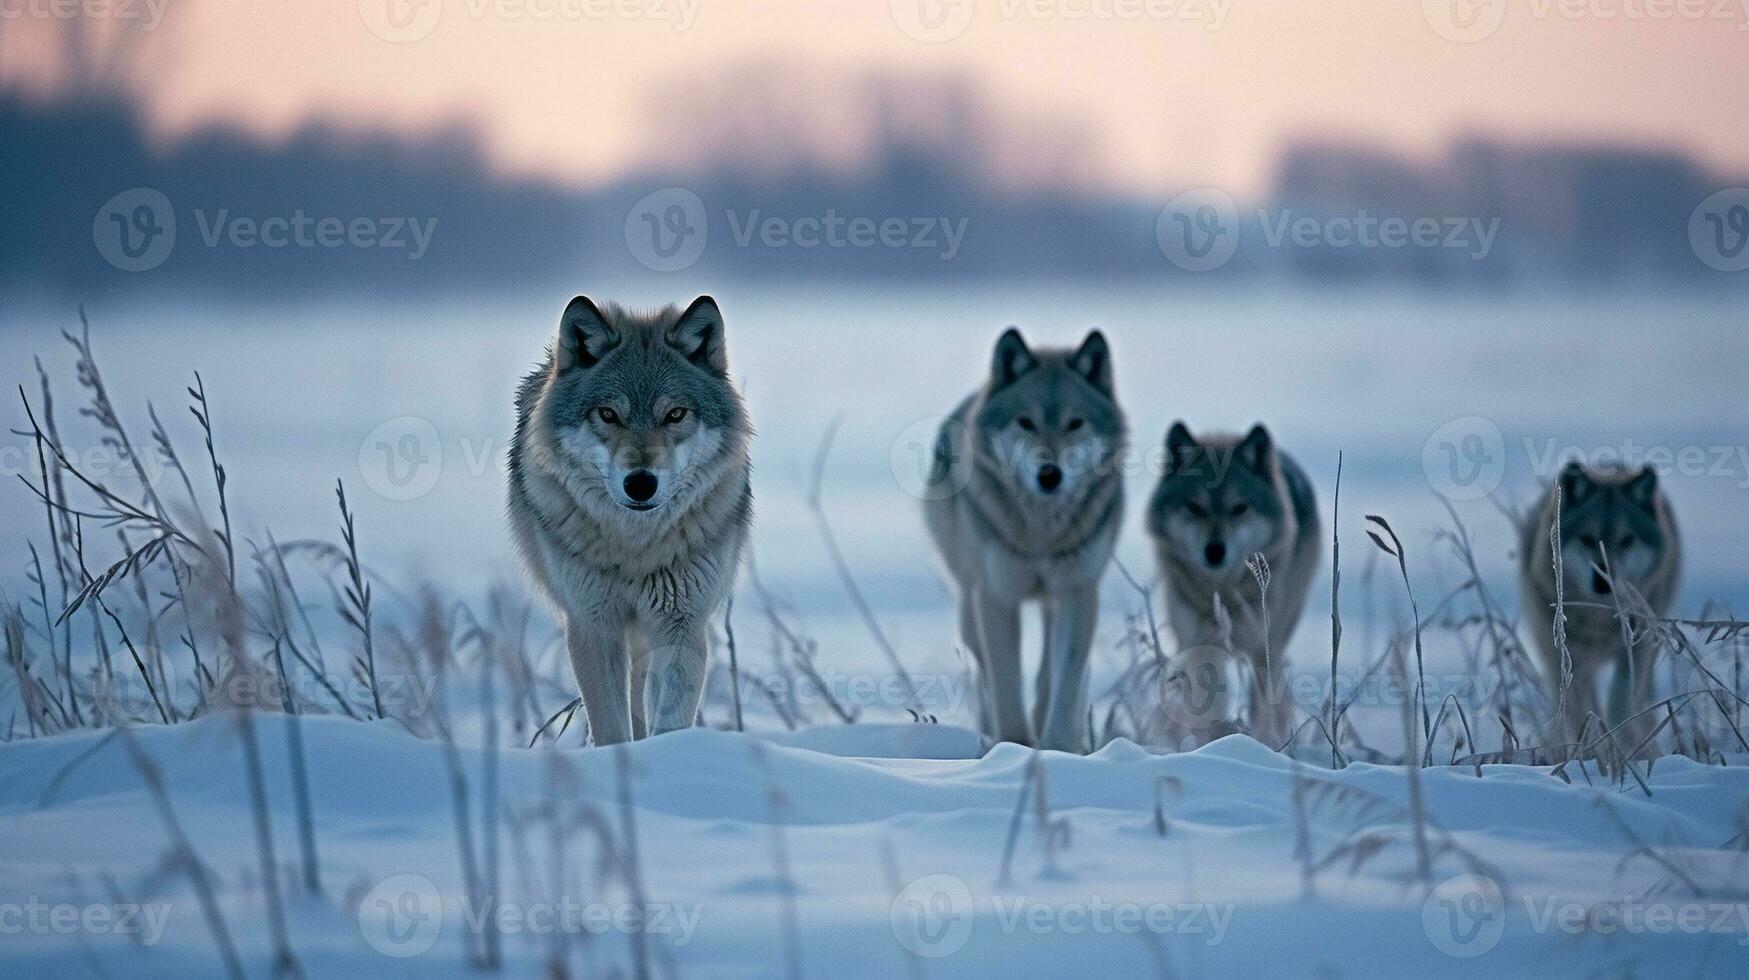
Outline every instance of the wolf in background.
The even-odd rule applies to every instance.
[[[1313,486],[1290,455],[1277,449],[1267,429],[1256,424],[1246,436],[1195,437],[1182,422],[1176,422],[1166,436],[1163,472],[1146,516],[1165,590],[1168,620],[1180,648],[1171,669],[1188,680],[1186,730],[1200,743],[1235,730],[1227,720],[1224,676],[1231,653],[1242,656],[1251,669],[1250,715],[1254,733],[1274,747],[1286,740],[1292,712],[1284,686],[1283,654],[1300,617],[1320,560],[1322,537]],[[1246,561],[1260,553],[1269,567],[1266,611],[1260,585]]]
[[[732,588],[752,509],[747,445],[752,433],[741,398],[728,376],[722,316],[713,298],[701,296],[688,306],[639,315],[578,296],[566,307],[545,361],[524,379],[517,395],[517,424],[509,459],[509,519],[525,569],[563,621],[568,650],[595,744],[609,744],[694,725],[705,683],[710,619]]]
[[[1095,329],[1076,350],[1032,349],[1012,327],[996,342],[988,381],[955,409],[938,434],[924,496],[925,523],[957,587],[961,638],[978,662],[982,686],[980,726],[994,739],[1072,752],[1088,751],[1090,739],[1087,714],[1089,657],[1098,615],[1098,585],[1119,533],[1123,507],[1122,477],[1114,463],[1126,449],[1126,421],[1114,397],[1111,353],[1103,335]],[[1042,605],[1044,648],[1030,720],[1023,706],[1020,609],[1030,599]]]
[[[1591,469],[1570,461],[1522,529],[1520,569],[1526,621],[1536,640],[1554,704],[1562,689],[1562,656],[1554,640],[1556,589],[1554,540],[1559,539],[1565,635],[1572,673],[1564,712],[1563,739],[1575,740],[1591,713],[1614,728],[1649,704],[1656,646],[1645,634],[1644,616],[1664,617],[1674,599],[1683,551],[1672,508],[1651,467],[1633,471],[1620,468]],[[1649,732],[1654,720],[1645,716],[1625,725],[1622,741],[1629,750]],[[1614,667],[1607,708],[1599,704],[1599,674]],[[1559,534],[1551,534],[1558,511]],[[1602,734],[1594,722],[1589,736]]]

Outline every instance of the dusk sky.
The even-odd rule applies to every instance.
[[[1262,187],[1284,142],[1308,136],[1380,143],[1416,155],[1432,155],[1456,135],[1624,142],[1684,148],[1724,175],[1749,174],[1749,0],[1516,0],[1503,6],[1466,0],[880,0],[775,0],[755,4],[705,0],[301,0],[297,2],[129,1],[136,26],[162,20],[138,36],[139,89],[162,136],[214,121],[232,122],[272,137],[316,118],[415,129],[467,121],[484,134],[491,157],[507,170],[586,184],[607,180],[686,141],[688,134],[652,110],[659,95],[694,85],[731,100],[743,65],[777,65],[801,78],[853,78],[860,72],[962,76],[987,94],[996,113],[1020,120],[1057,118],[1084,133],[1087,180],[1143,194],[1210,182],[1244,194]],[[51,0],[15,0],[0,25],[0,77],[42,84],[55,73],[55,31],[68,23],[44,12]],[[1024,157],[1026,140],[1014,140],[1009,152]]]

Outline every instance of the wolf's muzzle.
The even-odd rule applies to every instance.
[[[636,509],[648,509],[637,505],[645,505],[656,494],[658,487],[658,479],[654,473],[646,470],[636,470],[626,476],[623,482],[623,489]]]
[[[1227,553],[1227,547],[1223,542],[1213,541],[1206,545],[1204,551],[1205,562],[1212,568],[1217,568],[1223,564]]]
[[[1039,487],[1046,493],[1053,493],[1059,488],[1063,480],[1063,471],[1054,464],[1047,464],[1039,468],[1036,476]]]

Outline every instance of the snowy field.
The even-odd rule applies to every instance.
[[[92,306],[93,342],[108,395],[178,528],[179,580],[160,551],[60,622],[70,591],[117,560],[124,544],[99,516],[50,549],[51,514],[15,478],[40,486],[39,458],[21,407],[0,442],[0,593],[7,660],[0,684],[0,976],[448,976],[915,976],[1749,976],[1749,746],[1742,739],[1744,633],[1686,628],[1697,657],[1660,665],[1656,694],[1676,699],[1645,759],[1623,766],[1602,740],[1557,766],[1540,732],[1547,701],[1521,666],[1509,507],[1527,502],[1566,455],[1699,448],[1707,465],[1664,478],[1688,544],[1677,615],[1724,620],[1747,604],[1749,449],[1734,417],[1748,345],[1738,297],[1479,298],[1322,294],[1223,296],[1083,287],[916,289],[900,298],[721,289],[732,361],[757,423],[753,561],[735,598],[736,670],[720,627],[701,727],[613,751],[590,748],[550,617],[530,605],[504,540],[502,466],[513,384],[550,333],[557,302],[283,310],[165,298]],[[1327,520],[1342,452],[1342,654],[1332,694],[1330,553],[1287,657],[1300,729],[1285,748],[1237,736],[1181,754],[1151,738],[1163,710],[1147,671],[1155,653],[1141,510],[1153,477],[1135,473],[1118,557],[1141,585],[1107,574],[1093,667],[1095,755],[1083,758],[984,744],[968,729],[977,701],[910,486],[911,447],[979,378],[991,339],[1009,321],[1050,343],[1105,329],[1136,444],[1154,444],[1174,417],[1219,430],[1265,421],[1311,475]],[[71,311],[29,305],[0,348],[41,422],[49,409],[30,359],[41,355],[68,459],[136,502],[144,493],[75,377]],[[1395,563],[1367,542],[1363,515],[1383,514],[1401,535],[1424,629],[1431,746],[1415,745],[1410,610]],[[227,491],[224,512],[186,388],[199,370]],[[1482,483],[1455,480],[1444,446],[1497,437]],[[847,567],[833,563],[808,491],[822,434],[837,425],[819,499]],[[181,455],[182,471],[157,455],[148,401]],[[345,482],[358,557],[343,540],[334,481]],[[1319,727],[1338,705],[1339,768]],[[92,514],[108,507],[69,478],[73,503]],[[151,522],[128,521],[128,549],[152,538]],[[234,574],[213,530],[232,527]],[[372,586],[364,629],[355,581]],[[227,675],[226,648],[253,662]]]
[[[1571,783],[1523,766],[1423,770],[1424,821],[1413,820],[1404,770],[1357,763],[1338,773],[1296,764],[1238,735],[1192,753],[1158,756],[1121,741],[1090,757],[1042,756],[1005,744],[978,760],[975,735],[942,726],[851,725],[770,740],[705,730],[668,735],[623,750],[508,750],[489,761],[472,748],[460,753],[472,823],[473,889],[467,886],[444,747],[382,723],[311,717],[303,723],[319,893],[303,879],[283,717],[258,718],[286,944],[307,976],[469,976],[491,942],[511,975],[630,976],[1076,976],[1093,969],[1116,976],[1743,976],[1749,969],[1749,858],[1742,847],[1749,757],[1712,767],[1673,757],[1656,764],[1644,792],[1569,766]],[[216,717],[124,738],[83,733],[0,746],[0,906],[41,927],[7,931],[4,960],[9,977],[220,975],[218,921],[248,976],[272,975],[275,944],[235,719]],[[190,858],[199,861],[214,891],[210,920],[189,881]],[[501,822],[480,825],[482,789],[495,779]],[[103,928],[67,924],[110,908]],[[1417,834],[1430,850],[1426,879],[1418,872]],[[142,764],[157,772],[162,798],[142,781]]]

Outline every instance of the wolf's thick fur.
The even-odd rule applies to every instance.
[[[509,461],[509,516],[517,546],[529,574],[563,620],[569,653],[596,745],[613,743],[694,725],[703,691],[710,618],[730,592],[752,513],[747,446],[751,431],[741,398],[728,377],[721,314],[710,296],[644,316],[578,297],[568,305],[545,361],[524,379],[517,396],[518,422]]]
[[[1681,543],[1671,507],[1653,470],[1588,469],[1576,463],[1568,463],[1522,531],[1520,570],[1526,622],[1537,643],[1553,702],[1561,685],[1561,656],[1552,636],[1556,596],[1552,531],[1558,498],[1566,640],[1572,670],[1563,737],[1575,739],[1589,712],[1615,726],[1649,704],[1656,647],[1642,636],[1644,614],[1666,616],[1676,592],[1681,562]],[[1601,671],[1615,667],[1607,712],[1601,709],[1597,690]],[[1652,719],[1643,717],[1628,725],[1622,741],[1632,746],[1649,730]],[[1627,613],[1628,633],[1634,638],[1630,648],[1617,608]]]
[[[1283,657],[1318,569],[1322,536],[1314,491],[1304,472],[1290,456],[1276,448],[1267,430],[1258,424],[1243,438],[1228,436],[1194,437],[1180,421],[1167,434],[1163,474],[1149,506],[1148,525],[1164,584],[1169,622],[1180,648],[1172,672],[1186,674],[1201,710],[1223,707],[1208,700],[1226,685],[1209,679],[1225,674],[1227,650],[1247,658],[1254,679],[1250,696],[1252,725],[1259,736],[1276,745],[1287,737],[1292,711],[1283,686]],[[1268,563],[1267,666],[1262,595],[1246,559],[1259,552]],[[1201,741],[1231,730],[1222,717],[1206,716],[1184,726]],[[1216,613],[1217,596],[1225,617]]]
[[[1093,330],[1077,350],[1031,350],[1012,327],[998,339],[987,383],[958,406],[938,435],[925,500],[925,522],[957,586],[961,637],[979,664],[982,679],[981,724],[996,739],[1077,752],[1087,751],[1087,674],[1098,609],[1098,586],[1122,523],[1122,476],[1112,464],[1125,451],[1125,419],[1114,398],[1110,351],[1102,334]],[[1036,704],[1029,723],[1022,690],[1020,606],[1033,598],[1043,605],[1044,653],[1036,683]]]

